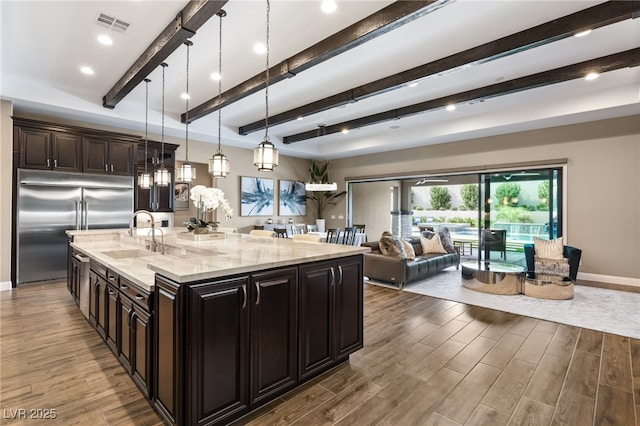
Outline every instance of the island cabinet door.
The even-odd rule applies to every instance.
[[[100,282],[97,274],[92,270],[90,270],[89,275],[90,282],[89,289],[89,322],[93,327],[97,327],[97,321],[99,314],[100,286]]]
[[[329,261],[300,266],[299,299],[299,377],[302,381],[332,364],[334,353],[334,290],[336,274],[333,261]]]
[[[363,347],[363,268],[362,257],[358,256],[337,261],[336,267],[337,271],[335,299],[336,305],[335,313],[336,317],[335,327],[336,345],[336,360],[343,360],[348,358],[349,354]]]
[[[186,411],[187,425],[225,424],[248,411],[249,405],[249,347],[249,311],[251,303],[251,292],[250,279],[247,275],[208,283],[192,285],[188,288],[187,313],[187,343],[185,348],[187,384],[185,400],[189,407]]]
[[[269,399],[296,384],[297,376],[297,268],[293,267],[251,275],[253,291],[251,302],[251,356],[251,403],[258,403],[263,400]]]
[[[131,319],[131,326],[130,330],[131,336],[131,371],[134,381],[138,386],[147,398],[151,395],[152,356],[153,344],[152,340],[153,328],[152,316],[149,312],[134,304]]]
[[[119,360],[127,372],[131,373],[131,354],[132,350],[131,337],[131,323],[133,312],[133,302],[127,297],[121,294],[119,300],[119,329],[120,339]]]
[[[108,325],[108,306],[109,300],[108,285],[106,280],[99,276],[98,276],[97,299],[97,324],[96,328],[98,333],[102,338],[106,340],[106,336]]]
[[[105,339],[108,346],[117,357],[118,354],[117,344],[118,340],[118,290],[114,287],[110,285],[107,285],[106,302],[105,336]]]

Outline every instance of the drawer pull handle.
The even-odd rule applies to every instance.
[[[108,279],[110,281],[114,281],[118,278],[114,276],[113,276],[109,276]]]
[[[261,293],[260,289],[260,285],[259,282],[255,282],[255,286],[257,291],[256,304],[255,302],[256,307],[258,304],[259,306]]]
[[[243,309],[246,307],[247,303],[247,294],[246,285],[243,284],[241,287],[243,291],[243,304],[241,309]]]
[[[136,294],[135,296],[136,300],[143,300],[145,299],[144,296],[140,295],[141,294]]]
[[[120,289],[124,290],[128,290],[129,287],[126,285],[120,285]]]
[[[109,295],[113,295],[116,293],[112,290],[108,290]]]

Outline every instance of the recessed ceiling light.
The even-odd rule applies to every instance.
[[[456,106],[452,104],[448,105],[447,104],[446,110],[449,111],[454,111],[456,108]]]
[[[260,54],[265,54],[266,52],[266,46],[261,42],[257,42],[254,46],[253,50],[254,50],[255,53]]]
[[[299,121],[304,119],[304,117],[302,116],[298,116],[296,120],[298,120]]]
[[[407,86],[412,88],[417,86],[420,83],[416,82],[412,82],[412,83],[407,84]]]
[[[215,71],[217,72],[213,72],[210,76],[211,79],[215,81],[218,81],[222,79],[222,77],[219,72]]]
[[[575,34],[574,36],[577,37],[583,37],[591,33],[592,30],[590,29],[586,29],[588,30],[581,31]]]
[[[97,37],[98,42],[104,45],[111,45],[113,44],[113,40],[108,35],[102,34]]]
[[[188,93],[182,93],[180,96],[181,98],[185,100],[190,99],[190,97]]]
[[[349,129],[342,129],[341,132],[343,134],[347,134],[349,133]]]
[[[80,69],[81,72],[86,75],[93,75],[95,74],[93,69],[87,66],[82,66]]]
[[[321,10],[325,13],[331,13],[335,12],[337,8],[337,4],[332,0],[326,0],[322,2],[321,6]]]
[[[590,72],[592,73],[588,73],[585,77],[585,79],[591,81],[589,80],[594,80],[598,78],[599,76],[599,74],[595,72]]]

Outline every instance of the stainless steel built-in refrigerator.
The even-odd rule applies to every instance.
[[[67,276],[67,241],[66,230],[84,230],[128,227],[133,210],[134,198],[133,177],[71,173],[19,169],[18,173],[17,216],[17,284],[63,278]]]

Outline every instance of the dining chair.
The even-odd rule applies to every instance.
[[[365,233],[365,229],[366,225],[364,224],[353,224],[352,226],[356,229],[356,233]]]
[[[327,232],[326,241],[328,243],[333,243],[337,244],[339,243],[340,233],[340,228],[328,228],[326,234]]]
[[[307,233],[310,232],[318,232],[318,228],[317,224],[306,224],[306,227]]]
[[[354,227],[345,227],[344,230],[342,240],[342,244],[349,245],[353,245],[355,240],[356,228]]]
[[[305,224],[296,224],[291,226],[291,231],[292,235],[306,234],[306,228]]]
[[[286,228],[275,228],[274,231],[275,237],[278,238],[288,238],[288,236]]]

